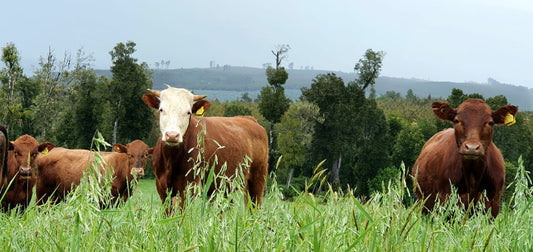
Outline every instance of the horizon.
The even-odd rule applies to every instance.
[[[6,35],[0,41],[2,47],[12,41],[21,55],[21,64],[27,74],[38,68],[39,58],[47,55],[49,48],[59,60],[66,53],[75,54],[80,48],[94,59],[93,69],[108,69],[112,63],[109,53],[117,43],[136,42],[134,57],[155,67],[155,62],[169,61],[169,67],[174,69],[210,67],[211,62],[221,65],[261,67],[264,63],[274,63],[272,52],[278,44],[288,44],[291,48],[283,65],[293,63],[296,69],[304,67],[349,73],[367,49],[385,52],[381,75],[387,77],[465,83],[483,83],[490,78],[505,83],[533,88],[529,55],[533,55],[533,34],[528,32],[533,25],[533,3],[525,0],[511,0],[503,2],[495,0],[453,0],[444,2],[419,0],[371,2],[343,0],[336,2],[323,2],[298,0],[289,2],[276,0],[266,2],[239,0],[228,2],[123,1],[106,1],[76,2],[52,0],[47,2],[35,1],[31,3],[12,1],[4,3],[4,20],[16,20],[16,22],[0,22],[0,28]]]

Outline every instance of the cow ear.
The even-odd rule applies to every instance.
[[[203,116],[204,112],[207,111],[210,106],[210,102],[206,100],[199,100],[194,103],[192,107],[192,113],[196,114],[200,116]]]
[[[160,102],[159,98],[155,95],[151,93],[147,94],[144,94],[142,97],[142,99],[146,105],[147,104],[150,108],[156,109],[159,109]]]
[[[515,117],[518,111],[518,107],[511,105],[506,105],[502,107],[501,107],[497,110],[492,112],[492,114],[493,120],[495,124],[505,124],[509,126],[515,123]]]
[[[47,152],[53,149],[56,146],[53,143],[49,142],[45,142],[43,143],[38,146],[38,150],[39,152],[43,152],[43,151]]]
[[[127,153],[127,147],[121,144],[118,143],[113,145],[113,149],[115,152],[122,153]]]
[[[450,105],[444,102],[434,102],[432,105],[432,109],[434,113],[438,118],[442,120],[453,121],[456,115],[456,110],[450,107]]]
[[[14,143],[13,141],[9,141],[8,151],[9,149],[10,151],[14,150],[14,146],[15,148]]]
[[[148,150],[148,154],[151,155],[153,154],[154,148],[149,148]]]

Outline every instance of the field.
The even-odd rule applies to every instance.
[[[13,211],[0,215],[0,246],[3,251],[362,251],[530,251],[533,247],[533,216],[531,192],[528,186],[529,181],[521,164],[515,183],[517,188],[512,201],[504,203],[500,214],[495,220],[475,208],[465,211],[452,203],[441,207],[431,215],[422,215],[420,204],[405,204],[409,192],[404,188],[405,178],[399,178],[384,186],[384,191],[366,199],[355,198],[350,192],[335,192],[323,184],[323,193],[318,196],[304,191],[290,201],[284,200],[275,182],[269,187],[261,208],[255,210],[245,205],[242,191],[237,190],[224,197],[221,192],[210,198],[200,192],[197,197],[189,196],[183,211],[168,218],[155,189],[155,181],[143,179],[138,184],[133,196],[125,204],[101,210],[98,203],[105,195],[94,180],[83,184],[64,202],[55,205],[47,204],[40,206],[31,205],[22,215]],[[308,182],[318,183],[320,177]]]

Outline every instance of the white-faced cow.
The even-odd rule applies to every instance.
[[[169,193],[175,203],[175,196],[181,196],[180,207],[183,205],[186,186],[190,183],[200,183],[199,177],[192,171],[201,147],[204,151],[203,156],[212,165],[215,155],[218,159],[215,169],[215,173],[220,173],[221,166],[226,162],[227,168],[224,175],[230,178],[234,177],[239,166],[245,163],[243,171],[247,192],[254,203],[261,204],[266,182],[268,166],[268,140],[265,129],[252,117],[247,116],[225,117],[199,117],[195,115],[199,110],[207,110],[210,103],[203,99],[207,96],[193,95],[189,90],[170,87],[162,91],[155,91],[149,90],[149,94],[143,95],[143,101],[150,107],[158,110],[159,115],[161,135],[154,149],[152,157],[152,165],[156,178],[156,186],[162,201],[165,201]],[[197,137],[205,128],[203,146],[199,146]],[[245,162],[245,157],[249,158],[250,162]],[[217,188],[211,187],[211,192]]]
[[[483,198],[487,210],[491,209],[492,216],[497,217],[500,207],[500,198],[504,189],[505,175],[505,168],[502,154],[492,141],[494,125],[509,124],[514,123],[514,117],[518,111],[517,107],[510,105],[503,106],[494,112],[484,101],[477,99],[468,99],[456,109],[450,107],[446,102],[436,102],[432,104],[433,111],[438,118],[453,122],[454,128],[441,131],[436,134],[427,141],[414,165],[412,172],[414,179],[414,190],[418,199],[426,199],[424,212],[431,211],[438,197],[441,203],[445,202],[452,191],[451,186],[455,187],[465,207],[471,202],[478,202],[485,191],[487,199]]]
[[[37,183],[36,187],[37,203],[42,204],[50,200],[54,202],[61,200],[75,187],[79,184],[84,172],[89,171],[90,166],[94,164],[95,152],[82,149],[77,149],[55,148],[46,155],[39,158]],[[153,151],[143,141],[135,140],[127,145],[117,144],[113,146],[114,152],[100,152],[105,166],[99,168],[102,173],[107,169],[113,168],[111,191],[113,198],[112,205],[119,197],[125,202],[132,193],[132,188],[134,176],[143,176],[148,156]]]

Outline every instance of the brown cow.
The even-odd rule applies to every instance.
[[[37,181],[36,191],[38,204],[42,204],[49,200],[55,202],[59,200],[63,200],[65,195],[69,193],[73,188],[79,184],[84,172],[90,168],[90,165],[94,163],[95,152],[87,150],[75,149],[56,148],[45,156],[39,158],[38,171],[39,175]],[[111,193],[113,197],[113,204],[120,196],[125,202],[132,191],[132,187],[127,185],[133,185],[134,175],[143,176],[148,156],[154,150],[148,147],[145,143],[139,140],[135,140],[126,146],[117,143],[113,147],[116,152],[99,152],[106,164],[106,170],[109,166],[113,167],[113,181],[111,185]],[[100,167],[100,172],[104,173],[104,167]]]
[[[4,210],[5,211],[20,206],[20,210],[23,211],[28,205],[33,195],[33,186],[35,185],[36,175],[34,171],[37,165],[38,152],[46,152],[53,149],[54,145],[48,141],[40,144],[32,136],[24,135],[9,144],[8,163],[8,182],[10,184],[2,205]]]
[[[0,177],[1,181],[0,182],[0,195],[3,195],[3,188],[6,188],[8,184],[8,159],[9,143],[7,131],[4,127],[3,125],[0,125]]]
[[[191,171],[201,148],[204,148],[203,160],[211,165],[216,156],[218,162],[215,167],[215,173],[219,175],[222,164],[227,163],[227,168],[224,175],[229,178],[234,177],[238,167],[242,164],[246,189],[252,201],[260,206],[266,182],[268,163],[268,140],[265,129],[252,117],[245,116],[229,117],[199,117],[191,114],[208,109],[210,102],[203,100],[206,96],[193,95],[189,90],[174,88],[169,86],[165,91],[152,91],[148,94],[143,95],[143,101],[150,107],[159,110],[160,129],[162,134],[154,148],[152,159],[152,165],[156,178],[156,186],[162,201],[165,201],[169,192],[174,204],[178,193],[181,199],[179,207],[183,207],[186,186],[190,183],[200,183],[200,178]],[[199,146],[197,137],[204,128],[203,138],[206,140]],[[210,193],[214,191],[215,187],[211,186]],[[245,157],[249,158],[250,162],[245,162]],[[206,176],[206,171],[199,171]]]
[[[468,206],[470,202],[477,202],[482,197],[482,193],[486,192],[487,199],[483,198],[487,210],[491,209],[492,216],[497,217],[500,207],[500,198],[503,192],[505,179],[505,170],[503,158],[499,150],[492,141],[494,125],[512,124],[518,110],[516,106],[508,105],[504,106],[493,112],[484,101],[477,99],[468,99],[455,110],[443,102],[433,102],[432,107],[433,111],[437,117],[443,120],[451,121],[455,124],[453,129],[447,129],[437,133],[427,141],[414,165],[412,172],[414,179],[414,190],[418,199],[426,199],[424,212],[431,211],[438,197],[441,203],[445,202],[451,191],[451,185],[455,186],[464,206]]]

